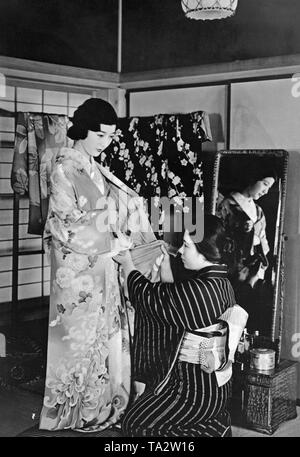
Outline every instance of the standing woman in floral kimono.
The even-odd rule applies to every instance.
[[[51,279],[49,329],[45,394],[40,420],[40,428],[49,430],[72,429],[83,431],[99,431],[117,423],[127,405],[130,392],[130,366],[128,314],[122,304],[117,264],[111,258],[121,250],[153,241],[155,237],[151,229],[138,196],[124,184],[94,160],[111,142],[116,130],[117,116],[112,106],[101,99],[91,98],[81,105],[74,113],[73,122],[66,135],[75,141],[73,148],[62,148],[58,154],[51,176],[51,189],[48,216],[45,229],[45,237],[49,244],[51,256]],[[143,230],[131,230],[130,219],[136,224],[143,225]]]

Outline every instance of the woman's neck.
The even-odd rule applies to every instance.
[[[246,199],[250,201],[254,200],[253,199],[250,194],[248,190],[246,188],[245,190],[240,192],[241,195]]]
[[[208,261],[204,261],[202,267],[201,265],[201,269],[198,271],[202,271],[201,270],[209,267],[213,267],[217,265],[219,265],[214,263],[213,263],[207,260]]]
[[[92,162],[92,156],[89,154],[80,141],[76,141],[73,146],[73,148],[77,150],[83,154],[89,161],[91,164]]]
[[[199,275],[209,273],[214,270],[219,270],[221,266],[222,268],[226,267],[226,264],[224,263],[214,263],[210,262],[205,265],[205,266],[203,265],[200,269],[196,271],[196,276]]]

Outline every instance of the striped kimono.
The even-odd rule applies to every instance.
[[[166,376],[170,368],[183,333],[187,330],[194,330],[214,324],[219,316],[229,307],[235,304],[234,292],[227,277],[227,268],[220,264],[200,270],[195,278],[175,283],[152,283],[137,271],[131,272],[128,278],[129,299],[135,308],[134,353],[135,380],[145,383],[146,387],[144,392],[127,410],[122,422],[123,435],[128,436],[156,436],[173,437],[223,436],[230,428],[230,417],[226,408],[230,389],[229,382],[218,388],[215,373],[208,374],[201,370],[200,365],[178,361],[174,365],[169,379],[162,390],[157,389],[158,385]]]

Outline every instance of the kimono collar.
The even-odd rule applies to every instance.
[[[240,193],[238,192],[233,192],[232,194],[231,192],[231,197],[235,200],[242,209],[254,223],[256,222],[257,218],[257,208],[255,203],[253,200],[246,197]]]
[[[63,147],[58,153],[57,155],[57,159],[60,159],[64,161],[68,161],[70,160],[72,161],[74,166],[78,169],[83,169],[88,173],[86,174],[91,175],[92,171],[96,168],[96,164],[94,158],[90,155],[90,159],[82,152],[76,149],[72,148]]]
[[[127,194],[133,197],[138,197],[138,195],[135,191],[131,189],[124,183],[109,171],[108,167],[105,167],[96,162],[95,163],[95,164],[101,172],[104,177],[109,181],[122,190]]]
[[[95,162],[92,156],[91,158],[91,162],[87,156],[77,149],[64,147],[57,153],[56,160],[61,161],[68,163],[72,166],[79,171],[84,170],[90,175],[92,170],[95,166]]]
[[[196,278],[203,279],[201,278],[216,277],[227,277],[228,271],[228,267],[225,265],[213,264],[215,265],[208,266],[202,269],[197,272]]]
[[[81,152],[75,149],[71,148],[63,147],[58,153],[55,160],[63,161],[69,163],[71,167],[76,169],[79,171],[85,170],[88,174],[90,176],[92,170],[91,165],[88,158]],[[124,183],[111,173],[108,168],[101,165],[92,158],[92,167],[98,168],[106,180],[113,184],[118,188],[122,190],[127,194],[133,197],[138,197],[137,193],[131,189]]]

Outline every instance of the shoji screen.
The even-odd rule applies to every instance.
[[[12,300],[12,254],[13,244],[12,240],[13,234],[13,194],[10,184],[10,176],[13,157],[15,122],[15,112],[20,111],[39,112],[72,115],[74,111],[83,101],[92,96],[93,90],[83,89],[77,92],[73,90],[51,90],[51,88],[35,88],[31,83],[31,87],[13,86],[6,87],[5,97],[0,97],[0,314],[1,312],[1,305]],[[18,300],[47,296],[49,292],[50,269],[47,258],[42,252],[42,237],[27,234],[28,210],[28,198],[24,197],[20,200],[19,223],[19,249]],[[101,93],[102,98],[108,98],[108,91],[104,89]]]

